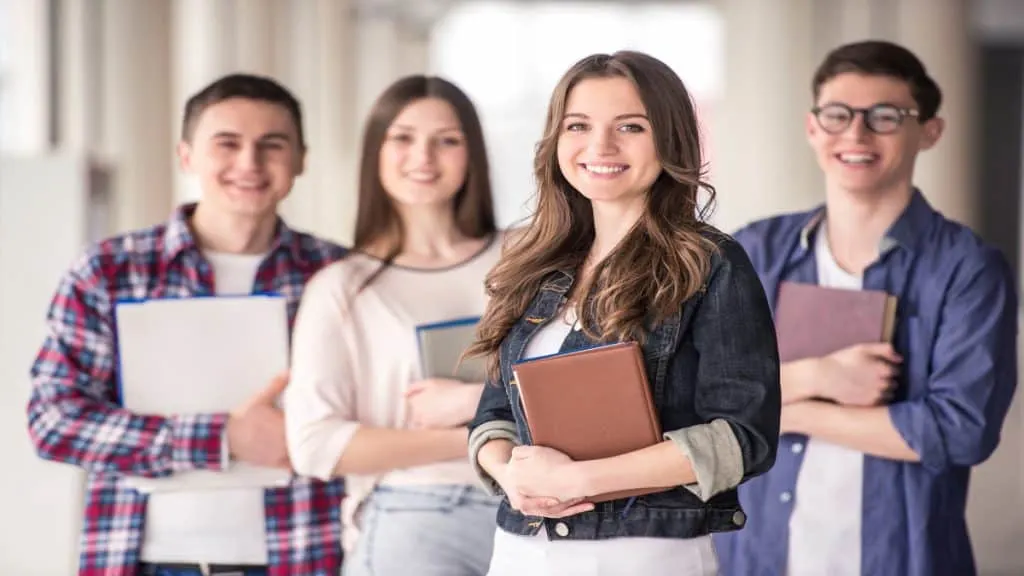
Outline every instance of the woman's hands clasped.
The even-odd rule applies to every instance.
[[[511,457],[496,479],[508,497],[511,506],[525,515],[552,518],[561,518],[592,510],[595,504],[586,501],[576,464],[565,454],[550,448],[534,446],[520,446],[513,449]]]

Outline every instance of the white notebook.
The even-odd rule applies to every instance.
[[[167,416],[228,412],[245,402],[287,368],[289,351],[287,308],[286,298],[274,295],[158,299],[116,303],[115,313],[118,347],[120,397],[125,408],[135,413]],[[143,492],[153,491],[269,487],[288,484],[291,476],[290,470],[260,467],[233,462],[227,471],[196,471],[178,472],[166,478],[127,477],[126,484]]]

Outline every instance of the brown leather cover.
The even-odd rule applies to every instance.
[[[820,357],[856,344],[891,341],[895,321],[896,297],[878,290],[853,290],[823,287],[818,285],[790,282],[782,282],[779,287],[775,316],[776,329],[781,362],[786,362],[811,357]]]
[[[533,444],[553,448],[566,454],[574,460],[582,461],[612,457],[654,445],[662,441],[660,425],[653,403],[640,347],[635,341],[601,346],[565,354],[554,355],[520,362],[513,369]],[[664,491],[665,487],[602,494],[587,501],[599,502]]]

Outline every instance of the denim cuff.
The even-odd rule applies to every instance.
[[[689,490],[705,502],[715,495],[738,486],[743,477],[743,467],[742,452],[734,432],[728,422],[722,419],[717,419],[707,424],[703,424],[664,433],[664,438],[672,441],[690,461],[697,480],[695,484],[683,485]]]
[[[507,440],[517,445],[519,444],[517,430],[514,422],[499,420],[494,420],[482,424],[473,429],[468,438],[469,458],[484,489],[491,495],[504,495],[501,487],[480,465],[478,461],[479,450],[488,442],[500,439]]]

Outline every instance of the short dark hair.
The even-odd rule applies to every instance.
[[[937,84],[928,74],[922,61],[908,49],[892,42],[873,40],[846,44],[831,51],[820,65],[814,75],[812,85],[812,90],[815,101],[819,98],[821,86],[838,75],[850,72],[871,75],[886,76],[902,80],[908,84],[913,97],[920,109],[919,121],[924,122],[934,117],[938,112],[942,99],[941,90]]]
[[[248,74],[237,73],[224,76],[211,83],[186,101],[183,117],[181,138],[187,142],[191,139],[198,119],[205,110],[214,105],[229,99],[238,98],[267,102],[284,107],[292,116],[297,131],[300,147],[305,148],[301,106],[297,98],[286,88],[272,78]]]

